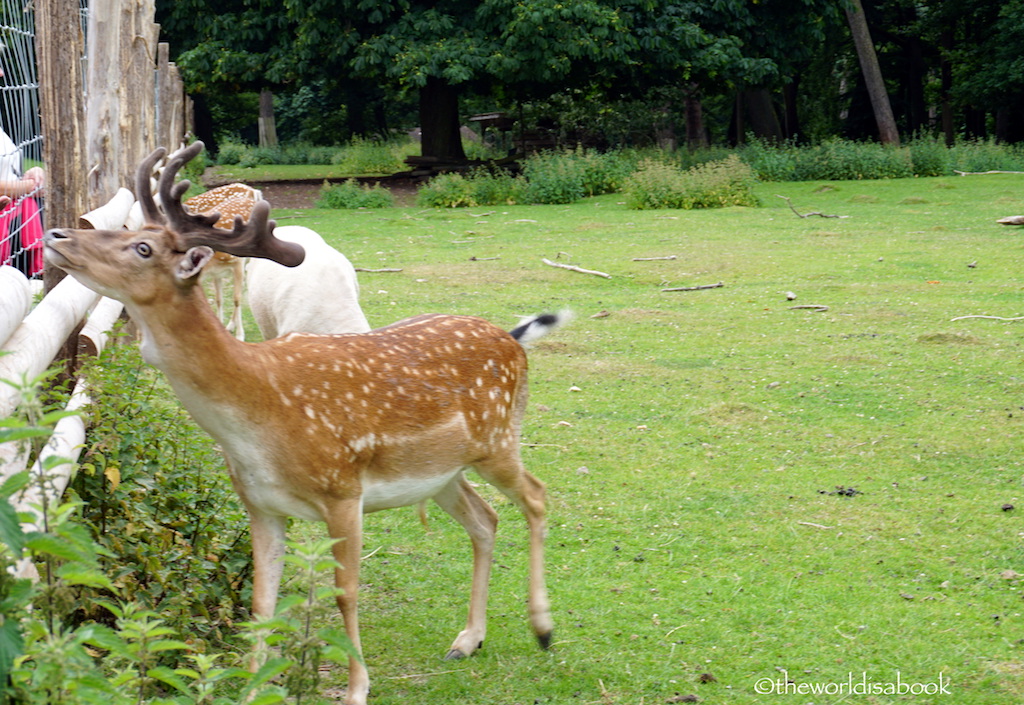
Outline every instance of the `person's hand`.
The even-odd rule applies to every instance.
[[[42,190],[45,186],[45,172],[43,168],[37,166],[30,169],[25,173],[23,178],[30,180],[35,184],[35,188]]]

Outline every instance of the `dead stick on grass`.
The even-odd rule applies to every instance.
[[[834,527],[827,526],[815,523],[802,521],[800,522],[796,522],[800,525],[808,526],[812,527],[826,530],[834,528]]]
[[[631,262],[632,261],[648,261],[671,260],[676,260],[678,256],[674,255],[668,255],[670,256],[650,257],[640,257],[632,258]]]
[[[964,315],[966,316],[961,316],[950,319],[951,322],[967,319],[975,318],[995,320],[1006,321],[1017,321],[1024,320],[1024,317],[1004,317],[984,315]]]
[[[805,305],[799,305],[788,307],[790,311],[791,310],[812,310],[818,312],[824,312],[829,310],[829,306],[826,305],[808,304]]]
[[[546,258],[542,258],[542,262],[547,265],[558,268],[561,268],[581,273],[599,276],[605,278],[612,278],[610,274],[598,271],[585,269],[577,266],[559,263],[553,261]]]
[[[661,289],[662,292],[691,291],[712,289],[724,287],[724,282],[720,282],[714,284],[685,287],[674,287]]]
[[[468,259],[471,261],[488,261],[497,260],[501,258],[497,256],[493,257],[482,257],[472,256]]]
[[[845,218],[849,216],[826,214],[819,212],[810,212],[806,214],[802,214],[797,211],[792,204],[790,198],[784,196],[778,195],[776,196],[786,201],[788,206],[798,217],[805,218],[815,216],[826,218]]]
[[[397,676],[387,676],[386,679],[393,680],[420,678],[456,673],[467,670],[465,667],[461,669],[458,669],[425,673],[409,674]]]
[[[391,273],[404,271],[400,268],[380,268],[378,269],[354,267],[355,271],[359,272],[376,273]]]

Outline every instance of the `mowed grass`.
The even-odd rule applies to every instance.
[[[427,533],[410,507],[367,517],[361,592],[362,633],[375,704],[666,703],[694,695],[706,703],[1019,703],[1024,697],[1024,498],[1021,427],[1024,422],[1023,322],[953,318],[966,315],[1024,316],[1024,232],[994,223],[1001,216],[1024,213],[1024,175],[984,176],[875,182],[763,184],[757,188],[764,206],[710,211],[628,211],[614,195],[567,206],[507,207],[454,210],[277,211],[278,223],[312,226],[362,268],[402,268],[398,273],[361,273],[362,304],[373,326],[432,311],[480,315],[510,329],[521,315],[571,307],[577,319],[530,349],[531,391],[523,448],[526,465],[549,486],[548,577],[557,631],[551,652],[539,651],[526,623],[526,530],[518,510],[487,487],[481,489],[501,514],[486,644],[473,658],[455,663],[440,660],[465,620],[471,558],[465,533],[433,505]],[[878,685],[875,695],[834,694],[849,679]],[[611,279],[546,266],[545,258],[611,274]],[[940,693],[885,693],[897,681]],[[844,218],[798,217],[778,195],[787,196],[800,213],[815,211]],[[721,288],[663,293],[662,288],[719,283]],[[832,695],[798,694],[799,687],[833,687]],[[322,533],[322,527],[299,523],[294,537]],[[328,676],[331,686],[345,683],[343,667]]]

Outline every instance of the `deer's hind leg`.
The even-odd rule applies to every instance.
[[[490,574],[498,519],[496,513],[469,484],[461,472],[456,479],[450,483],[434,498],[440,507],[464,527],[471,539],[473,550],[473,568],[471,594],[466,628],[456,637],[445,658],[450,660],[468,657],[482,645],[486,635],[486,611]]]
[[[530,567],[528,609],[532,628],[542,648],[547,649],[551,643],[553,624],[545,579],[544,556],[544,544],[546,536],[546,491],[544,483],[525,470],[517,448],[477,464],[476,468],[482,477],[497,488],[518,506],[527,520],[530,536]]]

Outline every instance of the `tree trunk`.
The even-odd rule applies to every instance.
[[[953,146],[955,142],[954,113],[951,96],[953,82],[952,73],[952,65],[948,57],[952,54],[954,47],[953,32],[946,28],[941,35],[942,50],[940,57],[941,124],[946,146]]]
[[[898,146],[900,141],[898,132],[872,40],[868,28],[862,5],[860,0],[850,0],[851,9],[846,12],[853,40],[859,59],[878,127],[880,142]]]
[[[429,77],[425,86],[420,89],[419,114],[422,133],[421,142],[421,155],[444,162],[461,162],[467,160],[462,145],[460,131],[458,89],[439,78]]]
[[[276,125],[274,113],[273,98],[272,92],[265,88],[260,91],[258,127],[259,133],[259,146],[265,148],[272,148],[277,147],[279,143],[276,131]]]
[[[683,90],[686,127],[686,141],[688,149],[694,149],[706,147],[708,143],[704,125],[701,99],[699,86],[695,83],[690,83]]]
[[[749,130],[757,137],[772,143],[780,142],[783,137],[782,128],[777,115],[770,92],[764,88],[745,90],[742,94],[743,100],[741,106],[745,109],[749,124]]]
[[[42,0],[36,4],[36,57],[39,67],[40,113],[43,136],[43,157],[47,173],[44,209],[44,227],[75,226],[80,215],[86,212],[87,192],[85,145],[84,87],[79,63],[85,49],[78,6],[57,0]],[[65,374],[71,375],[77,349],[77,330],[66,340],[56,358],[66,360]],[[44,287],[48,292],[64,277],[64,272],[48,264],[44,271]]]

